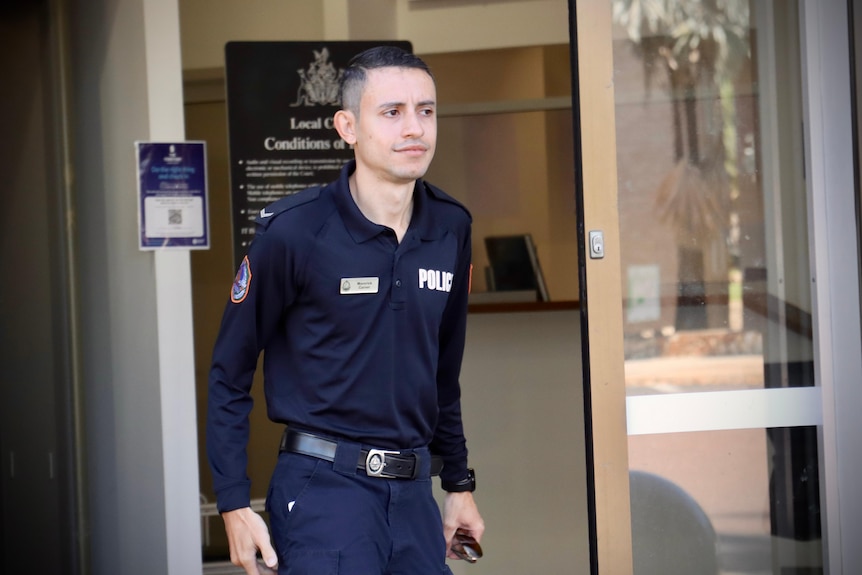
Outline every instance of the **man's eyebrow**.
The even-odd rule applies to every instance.
[[[385,102],[379,105],[378,109],[398,108],[406,106],[406,102],[396,101],[389,102]],[[436,100],[424,100],[417,103],[417,107],[432,106],[436,106]]]

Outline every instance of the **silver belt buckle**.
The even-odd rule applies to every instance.
[[[395,478],[396,476],[385,473],[385,455],[398,455],[401,453],[397,451],[390,451],[375,449],[370,449],[366,458],[365,466],[367,475],[371,477],[390,478]]]

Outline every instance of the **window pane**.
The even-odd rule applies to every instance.
[[[813,355],[802,135],[798,8],[795,2],[730,2],[701,4],[692,0],[647,4],[615,1],[615,76],[619,198],[622,251],[627,383],[630,394],[683,392],[814,385],[809,368]]]
[[[689,0],[643,3],[614,0],[614,48],[617,150],[627,394],[634,395],[814,386],[814,373],[801,96],[799,10],[796,2],[732,0],[718,3]],[[816,427],[797,427],[640,435],[629,437],[636,572],[647,572],[653,564],[662,573],[782,574],[822,573]]]
[[[815,426],[794,428],[758,429],[634,436],[629,437],[634,560],[636,573],[651,573],[696,575],[703,573],[766,575],[822,573],[819,493]]]

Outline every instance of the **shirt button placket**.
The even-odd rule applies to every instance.
[[[397,254],[393,256],[392,275],[391,274],[392,280],[390,292],[390,303],[394,309],[401,309],[403,306],[405,301],[405,297],[401,270],[399,265],[400,261],[400,256]]]

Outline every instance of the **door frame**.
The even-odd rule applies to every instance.
[[[614,127],[613,49],[611,40],[612,6],[609,0],[569,0],[570,25],[576,192],[579,243],[578,252],[584,401],[591,573],[632,574],[632,551],[626,422],[622,311],[621,304],[619,221],[617,207],[616,133]],[[587,238],[590,231],[601,231],[604,236],[603,257],[587,258]],[[577,54],[589,54],[589,58],[579,59]]]
[[[821,504],[823,510],[824,562],[826,573],[846,574],[862,572],[862,550],[858,544],[862,531],[862,452],[858,447],[862,438],[862,419],[857,416],[862,400],[862,328],[860,324],[859,275],[856,206],[857,184],[854,177],[855,156],[852,129],[851,75],[848,2],[844,0],[805,0],[801,2],[803,59],[803,109],[805,116],[805,163],[808,176],[809,240],[813,302],[813,322],[816,382],[822,393],[823,424],[819,429]]]

